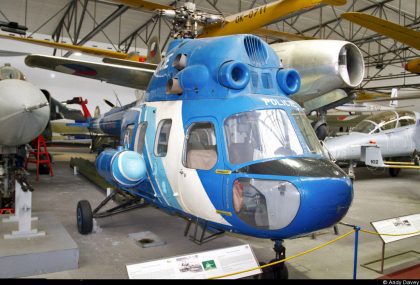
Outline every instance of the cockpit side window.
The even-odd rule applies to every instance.
[[[276,109],[270,109],[266,110],[262,110],[246,112],[235,114],[226,119],[224,126],[227,147],[230,163],[235,164],[241,164],[246,162],[288,156],[299,155],[303,154],[303,149],[299,141],[295,131],[287,114],[284,110]]]
[[[170,132],[172,123],[172,119],[163,119],[159,123],[156,135],[155,146],[155,155],[161,157],[162,157],[166,156],[168,149],[168,145]]]
[[[124,133],[123,144],[126,149],[128,149],[129,148],[132,141],[133,132],[134,126],[135,125],[131,124],[127,126]]]
[[[199,123],[193,123],[189,128],[187,133],[185,146],[183,163],[185,167],[189,168],[196,169],[208,170],[213,168],[216,164],[218,158],[217,149],[217,145],[214,125],[209,122],[201,122]]]
[[[403,127],[413,125],[416,123],[415,119],[411,118],[401,118],[399,121],[399,127]]]
[[[388,122],[382,125],[381,126],[382,131],[390,130],[395,128],[396,126],[396,124],[397,120],[393,120],[393,121]]]
[[[136,152],[142,154],[145,140],[145,136],[148,124],[147,122],[143,122],[138,125],[136,139],[135,144],[136,148]]]

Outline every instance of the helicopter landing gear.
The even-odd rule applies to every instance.
[[[282,262],[277,264],[261,269],[264,272],[257,277],[259,279],[288,279],[288,270],[285,263]],[[286,249],[283,245],[283,241],[281,240],[275,240],[273,250],[275,251],[276,255],[275,259],[269,261],[269,263],[272,263],[285,258],[285,253]],[[260,265],[265,265],[265,263],[261,261]]]
[[[93,229],[93,219],[106,217],[117,214],[144,207],[148,205],[143,198],[125,194],[122,190],[116,189],[109,195],[92,211],[90,203],[86,200],[82,200],[78,202],[76,214],[77,220],[77,227],[79,233],[85,235],[91,233]],[[105,206],[110,200],[114,198],[118,194],[128,198],[125,201],[114,207],[110,209],[99,212],[99,210]]]

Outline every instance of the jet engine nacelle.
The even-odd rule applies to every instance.
[[[358,47],[352,43],[344,41],[332,40],[307,40],[273,44],[271,45],[282,60],[282,63],[285,68],[292,68],[297,70],[301,77],[301,86],[299,92],[291,96],[292,99],[300,103],[310,100],[319,96],[341,88],[355,88],[361,83],[364,77],[364,63],[363,56]]]
[[[146,172],[146,166],[144,160],[140,154],[136,152],[124,149],[121,147],[118,149],[108,149],[103,151],[96,159],[96,168],[99,174],[108,181],[117,183],[120,186],[126,188],[135,186],[142,182],[147,177]]]

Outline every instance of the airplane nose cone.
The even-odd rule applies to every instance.
[[[298,226],[297,232],[304,233],[310,232],[329,227],[339,222],[346,214],[353,200],[353,188],[351,180],[345,176],[340,178],[302,178],[299,187],[301,195],[301,205],[293,224]]]
[[[40,108],[35,107],[48,102],[40,89],[28,82],[21,80],[7,79],[0,81],[0,129],[1,133],[0,140],[0,145],[15,146],[28,143],[42,133],[46,126],[49,120],[50,112],[49,106],[45,106]]]

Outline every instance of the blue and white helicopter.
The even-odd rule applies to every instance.
[[[262,238],[268,238],[275,241],[276,258],[284,258],[283,239],[294,237],[335,225],[347,212],[354,196],[351,179],[338,167],[329,161],[301,107],[287,96],[298,92],[300,85],[300,76],[295,70],[283,68],[274,50],[259,38],[251,34],[200,39],[177,39],[172,41],[165,57],[154,72],[147,89],[145,100],[114,109],[98,118],[89,121],[88,126],[93,131],[119,137],[121,146],[116,149],[107,149],[101,152],[95,161],[98,173],[116,187],[166,211],[179,214],[208,230],[227,231]],[[78,231],[84,235],[92,231],[92,220],[99,208],[92,211],[88,201],[80,201],[77,210]],[[78,69],[77,65],[58,62],[55,70],[66,68]],[[28,56],[41,62],[40,56]]]

